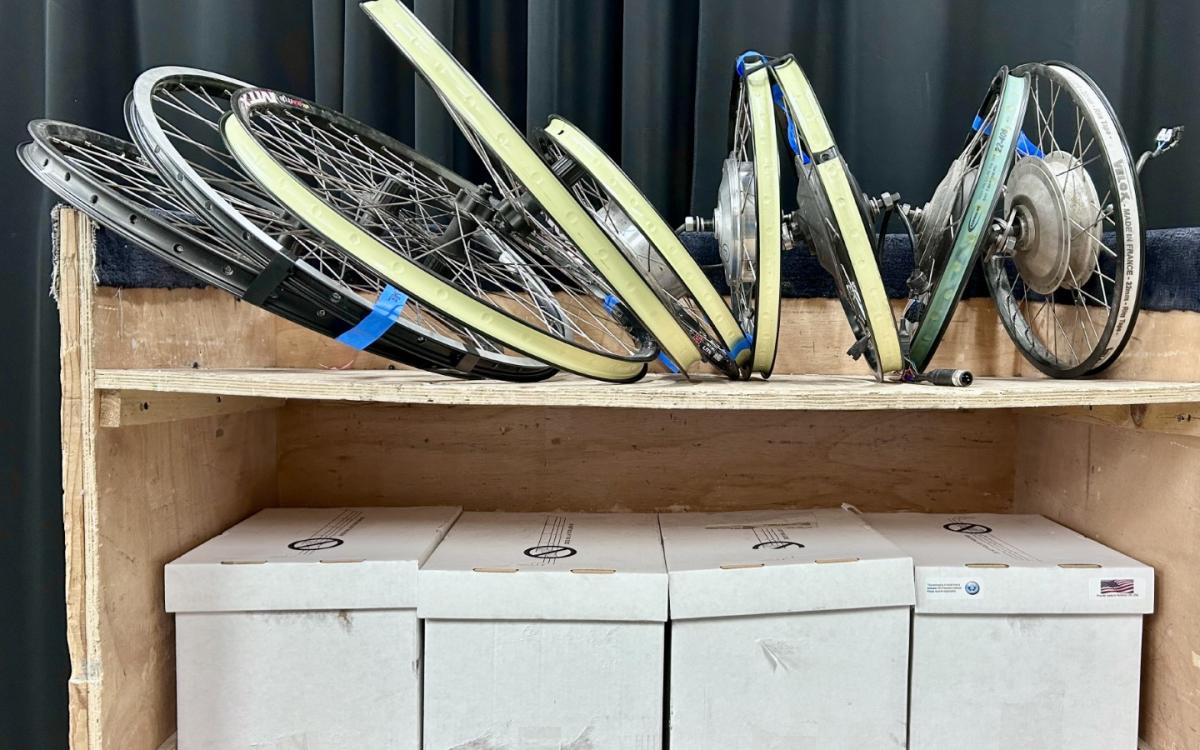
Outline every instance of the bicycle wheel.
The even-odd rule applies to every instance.
[[[127,126],[143,153],[191,210],[213,226],[229,243],[243,249],[261,272],[247,293],[247,300],[257,303],[267,299],[285,278],[307,290],[308,295],[347,323],[364,326],[341,338],[344,342],[395,359],[403,352],[405,363],[449,374],[519,381],[541,380],[554,374],[554,368],[518,354],[445,318],[435,310],[406,299],[375,272],[350,258],[287,213],[241,169],[220,138],[219,121],[230,109],[232,93],[248,85],[235,79],[192,68],[167,67],[148,70],[138,78],[126,103]],[[447,180],[467,183],[447,173]]]
[[[917,235],[915,269],[909,280],[910,299],[900,324],[901,340],[910,366],[918,372],[925,370],[944,334],[977,260],[995,236],[994,217],[1018,143],[1019,126],[1024,116],[1028,83],[1026,76],[1009,74],[1007,68],[1002,68],[994,79],[974,121],[965,146],[938,187],[931,201],[921,210],[913,213],[912,222]]]
[[[705,360],[732,378],[742,378],[744,369],[738,364],[749,360],[749,343],[729,308],[669,226],[623,171],[579,129],[561,117],[552,116],[536,142],[548,164],[558,164],[567,160],[585,172],[571,186],[572,193],[608,234],[611,240],[641,272],[643,276],[689,334]],[[665,355],[673,358],[677,354],[668,350]]]
[[[307,226],[411,296],[439,310],[443,315],[515,350],[578,374],[618,382],[639,378],[657,350],[649,340],[633,339],[592,293],[575,285],[577,267],[569,263],[550,265],[551,257],[533,255],[514,243],[493,222],[498,211],[487,190],[449,183],[444,175],[422,168],[408,156],[408,148],[383,134],[332,110],[274,91],[247,88],[235,96],[233,113],[223,119],[222,130],[231,153],[256,181]]]
[[[503,202],[499,220],[509,228],[510,241],[558,275],[573,277],[572,285],[595,292],[616,322],[637,340],[647,331],[673,357],[675,364],[685,372],[702,358],[697,346],[623,253],[619,251],[588,211],[574,197],[568,187],[581,172],[569,173],[564,165],[548,166],[483,89],[399,0],[366,0],[359,5],[384,32],[433,89],[488,170]]]
[[[798,179],[797,193],[798,209],[794,215],[797,234],[803,236],[824,267],[832,276],[856,341],[851,353],[856,357],[863,353],[880,380],[884,374],[903,371],[904,365],[896,324],[878,266],[876,240],[869,227],[868,208],[835,141],[812,87],[795,59],[790,55],[775,62],[771,67],[787,109],[789,134],[794,123],[797,137],[791,145]]]
[[[1013,72],[1030,78],[1024,130],[1035,147],[1019,154],[1007,180],[1004,198],[1005,232],[984,262],[985,276],[1006,330],[1023,354],[1039,370],[1052,377],[1068,378],[1097,373],[1114,362],[1130,338],[1139,312],[1143,277],[1145,236],[1139,182],[1125,136],[1109,102],[1094,82],[1079,70],[1062,62],[1023,64]]]
[[[56,121],[36,120],[28,126],[33,141],[18,147],[19,161],[50,190],[109,230],[149,250],[154,255],[206,283],[243,299],[261,273],[261,265],[237,243],[232,243],[190,210],[160,177],[134,144],[99,132]],[[257,306],[326,336],[337,338],[352,330],[352,325],[329,313],[327,300],[314,299],[306,288],[289,278]],[[376,345],[369,350],[407,365],[430,367],[428,361],[414,360],[407,352]]]
[[[749,343],[748,370],[769,377],[773,369],[777,351],[780,318],[782,227],[779,184],[780,170],[768,58],[756,52],[745,52],[735,63],[730,109],[729,154],[722,164],[722,176],[711,224],[700,218],[690,218],[685,226],[711,227],[716,239],[730,294],[731,308]]]

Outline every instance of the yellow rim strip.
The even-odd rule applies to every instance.
[[[222,126],[223,134],[231,152],[248,172],[295,216],[348,253],[371,267],[396,286],[421,301],[436,307],[452,318],[533,357],[568,370],[599,379],[623,381],[638,377],[644,370],[645,364],[620,359],[579,348],[513,318],[446,283],[416,264],[393,251],[319,199],[304,184],[278,164],[256,141],[235,116],[226,116]]]
[[[573,124],[561,118],[551,117],[545,132],[574,159],[594,176],[672,269],[707,316],[727,349],[733,349],[745,336],[729,308],[673,231],[630,179],[610,157]]]
[[[525,186],[611,285],[620,299],[636,316],[667,352],[681,354],[675,363],[685,370],[700,359],[700,354],[685,331],[636,270],[536,153],[480,86],[442,46],[407,7],[397,0],[370,0],[361,6],[429,82],[447,98],[460,116],[489,148]]]
[[[835,158],[817,165],[817,173],[829,199],[856,278],[882,371],[886,373],[905,369],[894,316],[881,277],[865,224],[862,219],[842,157],[839,153]],[[793,60],[787,60],[774,69],[785,98],[810,153],[816,154],[834,147],[835,143],[814,91],[799,65]]]
[[[776,130],[769,72],[766,64],[744,75],[754,146],[758,239],[757,247],[758,271],[752,370],[768,376],[773,368],[777,351],[781,287],[781,224],[780,171]]]

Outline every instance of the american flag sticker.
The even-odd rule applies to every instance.
[[[1092,593],[1094,598],[1139,598],[1142,594],[1142,581],[1137,578],[1101,578],[1092,580]]]
[[[1132,594],[1135,590],[1134,579],[1102,579],[1100,583],[1100,594]]]

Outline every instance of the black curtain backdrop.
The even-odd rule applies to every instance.
[[[999,65],[1052,58],[1075,62],[1094,77],[1112,101],[1138,154],[1160,124],[1186,123],[1200,139],[1200,4],[1192,0],[598,0],[415,0],[416,11],[470,69],[517,124],[530,131],[556,112],[575,122],[614,156],[672,223],[690,212],[711,213],[725,147],[731,64],[748,47],[772,54],[794,52],[814,82],[843,151],[867,192],[898,191],[911,202],[927,199],[955,154],[984,89]],[[165,63],[204,67],[298,94],[347,111],[478,180],[482,172],[436,99],[351,0],[0,0],[1,142],[9,150],[24,138],[27,119],[48,115],[121,135],[123,97],[140,70]],[[0,236],[4,237],[0,309],[8,333],[0,354],[0,573],[0,749],[64,747],[67,667],[63,631],[56,311],[47,296],[50,262],[48,211],[52,201],[10,156],[0,159]],[[1185,145],[1147,172],[1145,199],[1151,227],[1200,224],[1200,164],[1194,142]]]

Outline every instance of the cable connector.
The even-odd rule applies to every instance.
[[[901,377],[902,382],[913,383],[928,383],[939,386],[964,387],[971,385],[974,379],[973,375],[969,370],[961,369],[951,369],[947,368],[930,370],[925,372],[917,372],[911,368],[904,371]]]
[[[1139,175],[1149,161],[1158,157],[1177,146],[1181,141],[1184,129],[1183,124],[1171,127],[1162,127],[1155,136],[1155,144],[1154,148],[1143,153],[1139,158],[1136,165],[1136,170]]]

